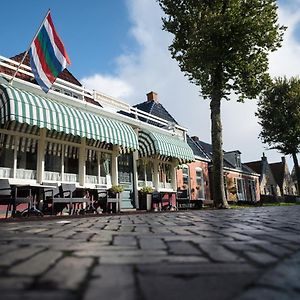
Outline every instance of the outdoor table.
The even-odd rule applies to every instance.
[[[15,184],[11,185],[14,186],[17,191],[20,187],[23,191],[28,191],[29,193],[29,199],[30,199],[28,208],[21,212],[21,216],[28,216],[32,215],[39,216],[43,216],[43,214],[36,206],[36,202],[40,200],[41,198],[40,196],[42,192],[46,189],[48,190],[57,188],[55,186],[45,185],[37,183],[31,183],[27,184]]]

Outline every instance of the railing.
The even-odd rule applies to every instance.
[[[85,181],[86,183],[95,184],[99,184],[103,185],[106,184],[106,177],[100,177],[99,180],[100,180],[98,183],[98,176],[90,175],[86,175],[85,177]]]
[[[183,127],[176,124],[172,124],[168,121],[158,117],[152,115],[148,113],[133,107],[121,100],[107,95],[103,93],[93,90],[94,91],[89,90],[82,86],[78,86],[69,82],[63,80],[58,77],[54,84],[52,90],[48,92],[56,97],[58,96],[62,99],[72,100],[74,105],[78,105],[82,102],[85,97],[92,98],[100,103],[103,107],[102,109],[112,113],[124,112],[134,117],[134,119],[138,120],[142,119],[144,123],[149,123],[154,122],[162,128],[170,131],[170,132],[178,134],[184,137],[184,133],[186,132],[186,128]],[[14,71],[16,70],[19,63],[13,60],[7,58],[0,55],[0,66],[5,67]],[[30,67],[26,65],[22,64],[18,72],[29,76],[34,77]],[[56,88],[66,91],[70,92],[71,95],[80,95],[79,99],[63,94],[55,91]],[[12,77],[8,75],[3,73],[1,74],[8,78]],[[14,79],[19,81],[21,79]],[[98,108],[99,110],[102,108]]]
[[[0,178],[12,178],[13,176],[13,170],[14,169],[10,168],[1,167],[0,170]]]
[[[22,169],[16,169],[16,178],[21,179],[36,179],[36,170]]]
[[[61,181],[61,173],[59,172],[55,172],[45,171],[44,174],[44,180],[47,181]]]

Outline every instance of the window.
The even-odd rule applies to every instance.
[[[183,184],[187,186],[189,185],[189,170],[188,166],[184,165],[182,168],[183,180]]]
[[[244,180],[243,180],[239,178],[236,179],[237,187],[237,192],[238,200],[246,200],[245,197],[244,184]]]
[[[249,191],[250,201],[251,201],[255,202],[256,200],[256,191],[255,180],[249,179],[248,178],[248,183]],[[272,185],[271,187],[273,187]]]
[[[172,188],[171,184],[172,172],[172,168],[170,164],[164,163],[160,163],[159,166],[159,183],[160,187],[165,188]]]
[[[197,195],[197,199],[205,199],[205,189],[204,185],[203,170],[200,168],[196,168],[196,185]]]
[[[14,156],[14,151],[13,149],[9,149],[2,147],[0,149],[0,167],[11,168],[13,168]]]
[[[142,160],[138,160],[137,168],[139,185],[140,187],[145,186],[151,186],[153,185],[152,181],[153,181],[152,177],[153,167],[153,163],[150,161]]]
[[[240,154],[236,154],[236,166],[237,168],[241,168],[241,159]]]
[[[106,180],[106,176],[111,174],[111,155],[106,153],[102,153],[97,151],[91,150],[87,150],[88,156],[87,154],[86,167],[86,182],[88,183],[92,183],[97,184],[95,183],[103,184],[107,183]]]

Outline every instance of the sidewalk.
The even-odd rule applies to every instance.
[[[15,299],[76,299],[80,300],[113,299],[132,300],[223,299],[243,300],[294,299],[300,298],[300,205],[289,207],[261,207],[245,209],[213,210],[102,216],[95,217],[14,222],[0,223],[0,280],[1,298],[6,300]]]

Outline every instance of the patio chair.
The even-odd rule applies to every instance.
[[[32,203],[32,199],[30,189],[26,188],[26,195],[21,197],[17,195],[17,187],[13,187],[9,184],[9,180],[7,179],[0,179],[0,205],[5,205],[7,206],[6,213],[6,219],[8,216],[8,214],[11,209],[12,213],[12,217],[16,216],[16,206],[22,203],[27,203],[29,208]]]
[[[89,190],[90,194],[90,203],[87,209],[87,212],[90,213],[94,213],[98,214],[99,213],[98,209],[102,211],[102,212],[106,212],[107,200],[107,190],[105,189],[91,189]]]
[[[79,197],[78,198],[78,193],[76,196],[76,185],[74,184],[68,184],[62,183],[60,187],[59,186],[60,190],[59,194],[53,196],[52,203],[52,213],[54,213],[56,204],[65,204],[64,208],[67,204],[69,207],[69,214],[73,214],[78,212],[77,208],[76,210],[76,205],[85,203],[89,203],[89,196],[84,194]],[[84,211],[83,206],[80,211],[80,213],[84,213]]]

